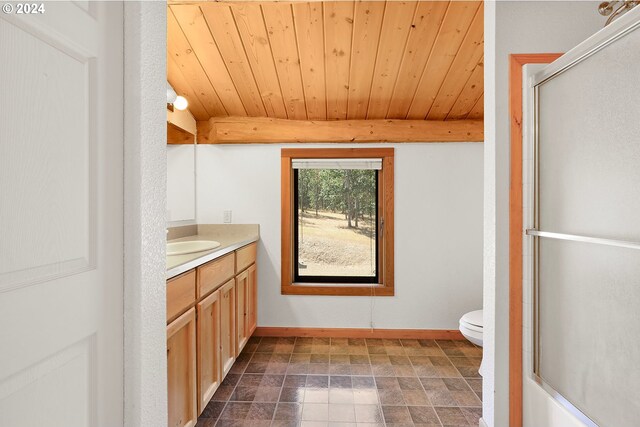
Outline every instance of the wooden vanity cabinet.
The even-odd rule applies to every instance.
[[[168,427],[192,427],[196,424],[198,415],[197,410],[196,387],[196,316],[195,309],[191,308],[167,326],[167,375],[168,397]]]
[[[220,291],[215,291],[198,303],[196,307],[197,321],[197,360],[198,406],[198,414],[201,414],[222,381],[222,376],[220,358],[220,347],[221,343],[220,336]]]
[[[220,354],[223,379],[231,368],[235,361],[236,339],[236,287],[235,280],[232,279],[220,288],[220,299],[221,303],[220,308],[221,313],[220,320],[220,333],[221,339]]]
[[[257,321],[257,280],[256,259],[257,245],[253,243],[188,271],[167,281],[167,323],[168,405],[169,418],[168,427],[193,427],[201,414],[224,379],[255,329]]]

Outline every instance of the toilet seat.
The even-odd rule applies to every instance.
[[[481,333],[483,332],[483,327],[474,325],[467,323],[462,320],[460,320],[459,325],[469,330]]]
[[[460,320],[461,324],[463,322],[468,325],[479,327],[481,330],[483,326],[483,310],[477,310],[464,314]]]

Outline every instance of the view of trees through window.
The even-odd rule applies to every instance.
[[[377,235],[376,231],[377,203],[377,170],[314,169],[299,169],[295,171],[297,175],[296,202],[297,210],[298,276],[302,278],[317,277],[336,277],[361,278],[372,283],[376,279],[377,259]]]

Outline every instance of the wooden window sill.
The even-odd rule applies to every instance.
[[[340,296],[394,296],[394,289],[383,285],[360,286],[356,285],[351,285],[345,286],[338,284],[334,286],[328,285],[318,285],[294,283],[290,285],[285,285],[281,287],[281,294],[286,295],[317,295]]]

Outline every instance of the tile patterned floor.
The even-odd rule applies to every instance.
[[[482,378],[477,373],[483,350],[466,341],[323,338],[290,338],[252,337],[199,419],[196,427],[255,426],[294,427],[337,426],[477,426],[481,411]]]

